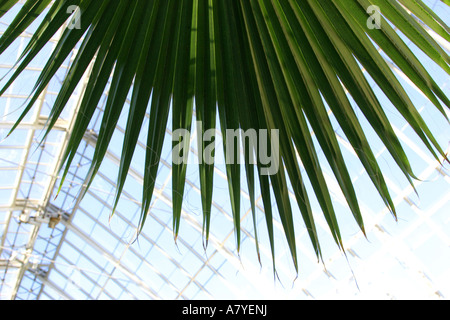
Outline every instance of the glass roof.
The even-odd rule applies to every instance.
[[[261,252],[261,266],[257,259],[250,205],[245,183],[242,188],[242,252],[237,255],[225,170],[219,157],[216,167],[210,244],[204,249],[198,172],[194,160],[188,169],[180,235],[175,243],[172,230],[171,179],[171,127],[168,127],[153,200],[147,221],[140,235],[136,237],[139,220],[147,121],[140,139],[125,188],[116,213],[111,217],[126,116],[119,121],[112,143],[100,171],[84,198],[80,197],[93,154],[103,107],[107,97],[106,90],[60,192],[57,196],[60,179],[60,161],[86,81],[80,84],[53,131],[40,144],[47,117],[75,52],[71,54],[34,107],[14,133],[7,137],[9,130],[19,115],[30,90],[58,37],[54,39],[32,63],[0,100],[0,299],[32,300],[37,299],[292,299],[325,298],[450,298],[450,179],[447,166],[443,168],[426,152],[412,131],[391,107],[387,100],[383,103],[421,181],[417,183],[418,196],[405,180],[373,133],[365,128],[384,172],[399,214],[399,222],[395,221],[378,197],[368,177],[340,129],[335,128],[356,189],[359,196],[367,231],[367,240],[359,230],[328,167],[324,166],[341,227],[347,255],[342,254],[334,243],[317,204],[312,204],[323,249],[324,263],[318,262],[299,212],[295,211],[300,273],[297,279],[279,221],[275,221],[276,233],[277,274],[274,276],[261,198],[257,197],[256,203]],[[432,128],[442,146],[449,146],[450,130],[448,124],[436,117],[436,110],[411,84],[405,83],[407,90]],[[10,70],[38,24],[34,23],[0,58],[0,78]],[[427,67],[435,75],[444,92],[450,92],[450,79],[430,63]],[[426,2],[449,23],[450,11],[440,0]],[[1,35],[18,8],[0,20]],[[196,143],[192,143],[190,157],[196,158]]]

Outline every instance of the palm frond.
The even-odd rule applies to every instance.
[[[141,228],[145,222],[152,199],[168,120],[172,108],[172,130],[192,131],[194,112],[198,122],[197,130],[201,135],[220,127],[224,138],[225,156],[240,154],[237,146],[232,150],[227,146],[236,145],[227,139],[228,130],[267,130],[277,143],[268,149],[279,150],[276,160],[280,169],[269,175],[265,174],[266,164],[259,160],[252,162],[253,149],[244,150],[245,172],[254,224],[256,224],[255,193],[260,187],[273,259],[275,255],[272,203],[273,194],[295,267],[298,271],[293,205],[298,205],[318,260],[322,255],[310,201],[312,195],[317,199],[336,244],[345,250],[334,206],[318,155],[322,151],[361,231],[365,233],[364,221],[356,193],[331,120],[332,115],[347,138],[383,201],[396,217],[396,210],[381,170],[357,113],[361,112],[412,186],[416,178],[408,158],[375,91],[369,84],[368,75],[411,127],[436,160],[447,159],[446,155],[388,63],[394,64],[416,85],[446,119],[450,100],[405,42],[404,38],[409,39],[446,73],[450,74],[450,56],[426,30],[431,30],[446,41],[450,41],[449,27],[421,1],[397,0],[130,0],[27,0],[0,39],[0,55],[41,15],[45,15],[17,62],[15,70],[0,91],[1,96],[57,32],[62,29],[62,35],[32,90],[29,99],[11,132],[19,125],[72,50],[79,45],[79,49],[59,92],[50,114],[46,135],[51,131],[84,74],[89,71],[89,79],[63,159],[62,185],[103,92],[108,88],[109,92],[88,177],[88,187],[101,166],[128,95],[131,99],[119,170],[115,207],[124,187],[147,110],[150,114],[142,201]],[[241,243],[241,165],[236,161],[225,164],[238,251]],[[199,168],[205,246],[209,239],[213,193],[214,163],[200,161]],[[187,167],[185,163],[173,164],[173,226],[175,239],[179,234]],[[200,158],[216,144],[213,138],[210,142],[199,140],[197,146]],[[17,0],[0,1],[0,18],[16,5]],[[379,8],[378,25],[370,29],[368,22],[373,17],[369,8]],[[173,142],[173,149],[190,143],[177,138]],[[294,192],[296,204],[290,202],[288,185]],[[314,194],[308,194],[306,185],[308,179]],[[259,256],[258,234],[255,234],[256,248]],[[67,8],[77,7],[76,16]],[[80,17],[76,28],[73,20]]]

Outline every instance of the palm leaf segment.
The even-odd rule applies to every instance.
[[[357,116],[356,107],[365,117],[411,184],[415,177],[407,157],[379,101],[362,70],[366,71],[401,114],[436,159],[447,158],[386,61],[390,60],[419,88],[445,117],[450,101],[393,28],[392,24],[448,74],[450,58],[423,27],[431,29],[446,41],[450,41],[449,28],[422,1],[398,0],[150,0],[27,0],[0,40],[0,54],[42,13],[45,17],[21,55],[15,69],[0,92],[2,94],[58,30],[65,26],[61,37],[35,85],[18,123],[22,120],[73,48],[80,43],[79,50],[51,111],[47,134],[51,130],[84,73],[91,66],[89,80],[64,157],[64,178],[112,73],[108,97],[88,180],[88,186],[101,165],[127,97],[131,97],[119,174],[116,205],[123,188],[147,109],[150,113],[141,219],[143,225],[150,205],[171,107],[173,129],[193,130],[193,114],[200,121],[199,134],[220,126],[224,137],[227,129],[279,130],[279,171],[271,175],[262,174],[264,163],[250,161],[251,150],[245,150],[245,170],[251,203],[255,204],[255,189],[259,187],[262,197],[273,258],[274,242],[272,198],[276,203],[295,267],[298,268],[294,224],[288,186],[290,182],[317,257],[321,259],[321,251],[305,181],[309,180],[337,245],[344,248],[331,197],[318,158],[318,149],[322,150],[360,228],[364,232],[364,223],[353,186],[330,119],[332,114],[349,141],[385,204],[395,216],[395,208],[382,174]],[[205,239],[207,243],[210,228],[214,164],[201,162],[199,168]],[[227,164],[226,168],[238,250],[240,242],[240,164]],[[173,164],[173,225],[175,238],[179,232],[186,171],[186,164]],[[368,22],[372,17],[369,8],[379,8],[381,14],[375,27],[370,28]],[[18,0],[1,0],[0,17],[16,4]],[[200,155],[214,142],[199,141],[198,148]],[[75,16],[68,8],[77,7]]]

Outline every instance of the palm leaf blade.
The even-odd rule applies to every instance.
[[[172,109],[173,159],[180,159],[180,150],[190,150],[190,138],[182,140],[180,133],[192,134],[194,115],[197,121],[200,193],[202,206],[204,245],[208,244],[212,218],[215,135],[210,134],[220,127],[224,142],[225,166],[237,251],[241,250],[242,232],[241,173],[245,172],[257,254],[260,260],[256,191],[258,179],[275,272],[275,238],[271,195],[275,200],[282,227],[294,265],[298,269],[296,222],[290,197],[290,185],[317,257],[321,260],[322,254],[309,193],[315,196],[335,243],[344,251],[344,245],[325,166],[329,166],[357,224],[365,235],[364,219],[336,131],[341,129],[386,206],[396,215],[396,210],[381,170],[355,108],[359,109],[412,187],[417,176],[379,98],[369,83],[369,76],[412,129],[431,155],[438,161],[448,158],[435,136],[392,69],[396,68],[425,95],[446,120],[450,102],[445,92],[407,45],[395,27],[446,73],[450,74],[450,56],[432,37],[430,30],[449,42],[449,29],[439,17],[419,0],[340,0],[332,1],[310,0],[169,0],[103,1],[81,0],[27,0],[0,39],[0,54],[4,52],[34,20],[48,12],[16,63],[17,67],[0,91],[2,96],[66,21],[70,15],[67,7],[77,5],[82,18],[80,28],[66,27],[32,89],[28,100],[11,132],[18,127],[74,48],[79,48],[50,113],[45,135],[49,134],[87,70],[90,76],[79,109],[63,158],[64,167],[61,186],[105,90],[107,97],[98,134],[94,136],[95,149],[84,192],[91,185],[104,160],[129,96],[130,98],[113,210],[118,206],[147,113],[149,109],[141,212],[139,227],[143,227],[152,205],[165,134]],[[172,163],[173,234],[176,240],[180,232],[187,170],[187,157],[181,157],[182,162]],[[247,132],[266,132],[278,172],[267,174],[267,165],[258,156],[261,145],[246,144]],[[369,29],[367,7],[377,5],[381,11],[379,28]],[[0,17],[8,12],[18,1],[0,1]],[[242,168],[240,158],[240,144],[244,145]],[[306,189],[308,180],[312,188]]]

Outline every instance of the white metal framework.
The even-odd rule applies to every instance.
[[[395,222],[376,195],[355,154],[340,131],[336,131],[361,200],[368,238],[364,238],[353,221],[330,170],[325,169],[335,202],[347,252],[345,257],[334,244],[318,207],[314,206],[325,262],[317,262],[299,213],[295,212],[300,264],[300,274],[297,280],[282,233],[281,224],[276,222],[277,278],[273,273],[261,199],[257,198],[258,228],[261,242],[262,266],[258,264],[255,251],[249,199],[244,185],[241,193],[244,201],[242,214],[243,242],[241,255],[237,255],[225,171],[219,164],[216,169],[211,240],[208,249],[203,248],[201,209],[198,176],[195,165],[189,165],[181,231],[177,243],[173,241],[171,207],[171,131],[168,127],[153,203],[143,231],[136,241],[137,225],[139,221],[145,137],[141,137],[117,212],[110,218],[126,117],[120,121],[106,159],[93,184],[83,199],[79,197],[94,150],[103,107],[100,103],[58,197],[60,161],[86,81],[82,82],[53,131],[42,144],[40,139],[50,109],[75,51],[42,95],[32,111],[12,135],[5,138],[17,117],[33,83],[54,43],[54,39],[0,100],[0,181],[0,299],[202,299],[225,298],[248,299],[269,298],[282,299],[370,297],[381,298],[450,298],[450,178],[448,173],[422,149],[409,127],[392,111],[392,123],[412,160],[421,182],[417,183],[418,197],[395,169],[386,152],[374,139],[374,149],[385,172],[392,173],[387,180],[399,212],[400,222]],[[413,87],[406,84],[424,117],[432,123],[438,139],[445,145],[450,141],[449,125],[436,119],[434,109]],[[9,71],[29,38],[31,28],[0,59],[0,78]],[[450,85],[448,77],[440,76],[442,88],[448,92]],[[0,22],[0,35],[6,29],[6,19]],[[195,157],[197,148],[193,142],[190,156]],[[438,1],[431,1],[436,7],[444,5]],[[106,102],[106,91],[101,101]]]

